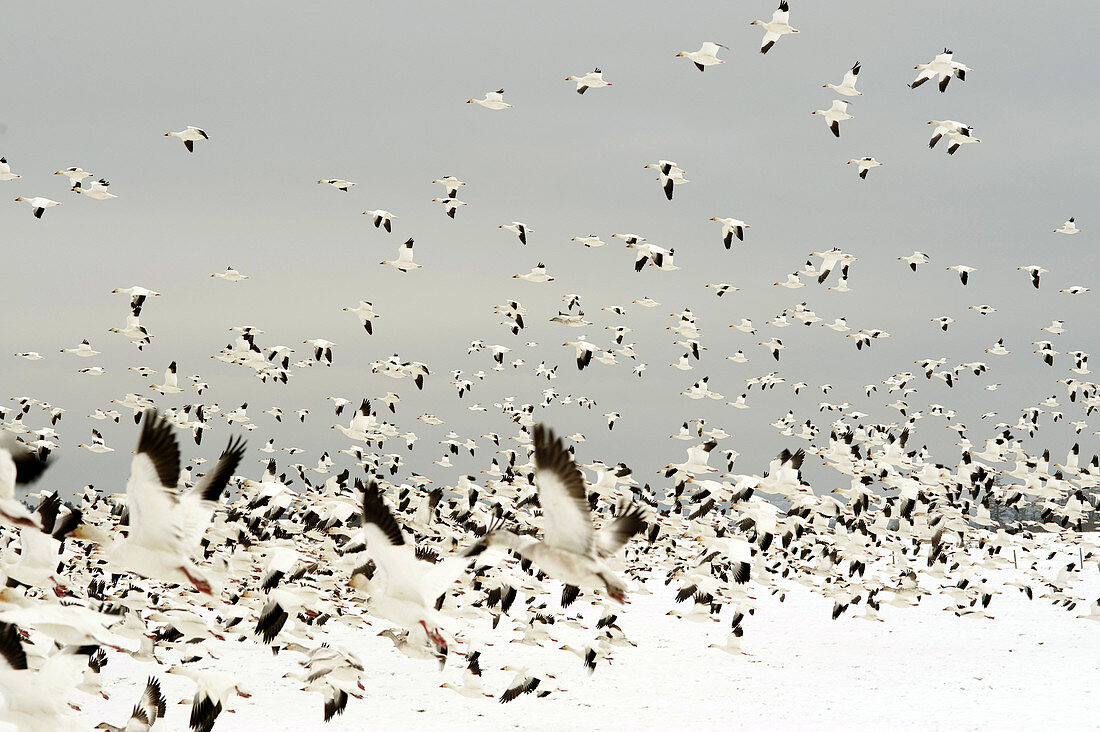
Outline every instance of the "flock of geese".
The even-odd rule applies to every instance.
[[[563,681],[535,667],[495,666],[515,678],[501,687],[482,679],[495,660],[487,635],[502,643],[561,648],[593,674],[635,644],[617,623],[633,593],[656,593],[670,585],[669,612],[687,621],[714,624],[729,635],[715,650],[737,654],[761,595],[803,586],[832,600],[834,620],[847,613],[878,622],[882,606],[911,607],[934,595],[959,617],[987,618],[996,595],[1009,592],[1100,620],[1100,602],[1078,588],[1098,549],[1088,533],[1100,498],[1100,461],[1074,445],[1062,455],[1027,450],[1039,430],[1064,419],[1081,435],[1100,400],[1100,385],[1086,380],[1088,353],[1059,345],[1066,323],[1055,320],[1032,345],[1064,391],[996,425],[991,436],[973,443],[951,407],[916,402],[920,383],[962,387],[996,372],[994,364],[927,358],[862,388],[891,398],[896,420],[878,423],[846,401],[822,401],[810,420],[788,411],[771,424],[791,445],[769,461],[741,468],[729,433],[702,417],[687,418],[669,439],[682,441],[686,455],[647,481],[620,461],[579,463],[574,453],[584,434],[556,435],[538,413],[552,404],[596,405],[589,397],[563,394],[551,386],[560,367],[543,362],[531,370],[541,398],[504,397],[492,405],[510,426],[511,434],[447,435],[437,465],[452,469],[452,457],[495,451],[482,471],[437,484],[423,476],[419,437],[404,420],[401,394],[331,396],[337,443],[313,460],[272,437],[243,436],[311,416],[306,408],[227,409],[203,399],[204,377],[132,366],[141,388],[103,402],[88,418],[127,429],[135,449],[125,490],[89,484],[71,497],[50,484],[50,467],[61,448],[57,425],[74,420],[63,407],[24,396],[0,408],[0,644],[0,720],[23,730],[83,729],[77,694],[103,694],[101,670],[121,653],[193,681],[188,724],[203,731],[250,694],[247,670],[224,665],[217,648],[236,641],[271,646],[302,690],[320,697],[315,718],[328,721],[366,693],[373,661],[326,638],[326,627],[373,628],[404,655],[425,661],[424,673],[456,671],[440,692],[502,701],[567,693]],[[308,369],[332,367],[339,344],[317,337],[299,346],[263,345],[259,328],[240,325],[214,359],[278,387]],[[610,342],[585,333],[564,341],[567,369],[631,365],[631,376],[644,377],[643,344],[627,342],[626,307],[608,304]],[[768,361],[783,361],[782,329],[795,324],[830,328],[861,350],[892,334],[823,318],[802,301],[759,326],[746,317],[728,327],[756,337]],[[773,285],[793,290],[818,287],[843,293],[857,257],[836,247],[810,253],[807,264]],[[183,724],[155,674],[147,679],[128,719],[103,720],[96,728],[114,730],[179,729]],[[578,295],[568,294],[557,313],[530,312],[516,299],[495,306],[493,316],[515,339],[536,319],[571,328],[590,328]],[[450,371],[457,397],[490,387],[492,373],[524,366],[512,347],[477,339],[467,349],[491,373]],[[686,399],[719,401],[736,410],[751,408],[751,390],[815,390],[773,371],[747,380],[742,394],[727,398],[704,375],[680,393]],[[669,367],[688,372],[711,360],[692,310],[684,308],[667,328],[684,355]],[[155,337],[140,323],[143,308],[162,293],[136,285],[111,291],[127,298],[126,326],[109,328],[143,351]],[[370,371],[420,390],[441,368],[394,355],[371,362]],[[613,233],[635,255],[634,270],[676,271],[675,253],[632,233]],[[942,92],[972,71],[946,50],[918,69],[912,89],[934,79]],[[922,420],[942,420],[958,437],[961,453],[947,461],[916,442]],[[102,375],[90,338],[52,354],[18,351],[21,360],[81,359],[83,375]],[[102,202],[114,198],[106,179],[72,166],[63,170],[71,191]],[[794,33],[786,1],[760,26],[762,54]],[[935,119],[930,148],[946,137],[949,153],[977,140],[969,124]],[[673,160],[649,163],[667,199],[690,179]],[[431,200],[454,219],[466,182],[449,175],[434,181],[446,194]],[[744,242],[751,226],[738,218],[712,217],[725,250]],[[209,432],[226,444],[211,466],[199,456],[184,464],[180,439],[189,437],[199,453]],[[698,51],[680,51],[701,72],[722,65],[720,44],[706,41]],[[371,339],[385,308],[362,299],[348,308]],[[613,86],[598,69],[566,77],[579,95]],[[386,264],[415,279],[414,240],[409,237]],[[189,153],[206,154],[207,131],[191,126],[174,133]],[[858,62],[830,89],[843,97],[860,96]],[[838,99],[819,114],[838,138],[848,104]],[[501,89],[467,101],[496,112],[511,108]],[[540,285],[556,280],[543,262],[513,278]],[[94,455],[114,452],[95,428],[78,447]],[[381,209],[362,212],[388,235],[398,215]],[[536,230],[514,220],[499,226],[527,246]],[[588,635],[584,647],[558,646],[564,626]],[[59,201],[19,196],[38,219]],[[865,157],[848,160],[863,179],[882,162]],[[1034,289],[1048,271],[1037,264],[1019,266]],[[897,258],[915,272],[933,257],[916,252]],[[237,285],[250,277],[229,267],[210,276]],[[967,287],[978,267],[947,265]],[[0,157],[0,181],[18,185],[19,175]],[[262,475],[247,467],[249,449],[265,455]],[[1011,353],[1003,337],[984,351],[995,359]],[[597,234],[571,239],[587,248],[607,246]],[[415,417],[432,430],[447,422],[433,413]],[[717,298],[739,290],[729,283],[709,283]],[[631,302],[643,312],[661,304],[642,295]],[[347,194],[354,181],[317,180]],[[739,349],[723,359],[739,365],[752,359]],[[931,321],[945,332],[956,319],[942,314]],[[991,579],[1009,566],[1016,572],[1009,584]],[[1081,233],[1072,217],[1054,233]],[[1083,295],[1089,287],[1069,284],[1060,293]],[[613,433],[621,414],[603,413]],[[576,609],[596,608],[595,623]]]

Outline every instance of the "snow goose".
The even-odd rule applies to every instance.
[[[586,247],[601,247],[606,245],[606,242],[602,241],[596,234],[589,234],[591,235],[579,237],[572,237],[571,241],[579,243]]]
[[[804,287],[806,284],[800,281],[796,273],[792,273],[787,275],[786,281],[773,283],[773,286],[781,286],[790,289],[794,289]]]
[[[364,215],[369,215],[373,217],[373,221],[375,228],[384,228],[389,234],[392,230],[392,220],[397,217],[390,212],[383,210],[368,210],[363,212]]]
[[[0,686],[4,705],[0,710],[0,718],[22,732],[56,732],[60,730],[78,730],[84,727],[68,715],[68,700],[81,680],[87,664],[87,658],[67,650],[55,652],[36,670],[30,670],[19,629],[13,624],[0,623]]]
[[[494,91],[486,92],[484,99],[469,99],[466,103],[474,103],[491,110],[503,110],[508,108],[512,108],[513,105],[503,102],[504,88]]]
[[[765,55],[779,39],[783,35],[800,32],[789,25],[789,7],[786,0],[782,0],[777,10],[773,12],[773,16],[770,21],[756,20],[752,21],[750,25],[763,27],[766,34],[762,37],[760,52]]]
[[[132,710],[131,716],[125,726],[119,727],[106,722],[99,723],[94,729],[108,730],[108,732],[147,732],[152,729],[157,720],[164,717],[167,709],[166,700],[161,690],[160,681],[151,675],[147,680],[146,686],[141,697]]]
[[[355,314],[368,334],[373,334],[372,319],[380,317],[373,309],[373,305],[368,301],[359,301],[358,306],[354,308],[350,307],[343,307],[343,311]]]
[[[139,575],[174,583],[191,582],[201,593],[212,594],[211,583],[191,559],[211,517],[215,504],[244,454],[244,443],[238,439],[230,442],[213,469],[196,488],[180,496],[175,492],[180,472],[179,448],[170,423],[152,409],[144,412],[142,428],[127,484],[127,505],[130,516],[128,536],[116,542],[109,554],[111,562]]]
[[[705,71],[706,67],[725,63],[725,61],[717,58],[717,54],[720,48],[729,48],[721,44],[708,41],[702,44],[701,48],[697,51],[682,51],[676,54],[677,57],[685,57],[692,61],[701,72]]]
[[[41,219],[45,209],[56,206],[61,205],[59,202],[43,197],[33,197],[29,198],[21,196],[14,199],[17,202],[26,202],[32,206],[33,214],[35,218]]]
[[[830,83],[824,84],[822,88],[829,88],[833,90],[837,93],[847,97],[856,96],[861,96],[862,92],[856,91],[855,86],[862,63],[857,61],[849,71],[845,72],[841,85],[834,85]]]
[[[133,315],[139,316],[142,308],[147,298],[160,296],[161,293],[136,285],[128,288],[116,288],[111,291],[111,294],[123,294],[130,295],[130,307]]]
[[[589,88],[599,88],[613,85],[602,78],[602,73],[599,68],[595,68],[594,70],[581,77],[571,75],[565,78],[566,81],[576,82],[576,92],[583,95]]]
[[[0,181],[9,181],[21,178],[21,175],[12,173],[11,170],[10,165],[6,159],[6,157],[0,157]]]
[[[447,216],[453,219],[455,218],[455,213],[458,207],[468,205],[468,204],[453,197],[443,198],[436,197],[432,199],[432,202],[442,204]]]
[[[410,238],[399,247],[397,259],[393,260],[382,260],[380,264],[392,266],[401,271],[407,273],[409,270],[421,268],[423,265],[413,262],[413,249],[414,239]]]
[[[934,77],[938,77],[940,93],[945,92],[950,79],[957,74],[957,70],[952,60],[953,52],[945,48],[943,52],[935,56],[932,61],[927,64],[918,64],[913,68],[921,72],[913,82],[909,85],[911,89],[915,89]],[[960,79],[965,81],[965,71]]]
[[[446,188],[448,198],[454,198],[457,196],[458,188],[466,186],[467,183],[449,175],[442,178],[433,180],[432,183],[442,185]]]
[[[189,126],[179,132],[167,132],[164,136],[176,137],[181,139],[189,152],[193,152],[194,148],[194,142],[202,139],[209,140],[208,134],[202,129],[193,126]]]
[[[524,274],[519,274],[513,275],[513,278],[521,279],[525,281],[537,283],[553,282],[555,278],[547,274],[546,268],[544,264],[540,262],[528,273]]]
[[[846,164],[857,164],[859,172],[859,177],[862,179],[866,179],[869,171],[872,168],[884,165],[873,157],[865,157],[858,159],[850,159]]]
[[[684,176],[685,171],[677,166],[673,161],[661,160],[656,163],[651,163],[644,166],[645,169],[657,169],[659,172],[659,179],[662,188],[668,200],[672,200],[674,186],[689,182]]]
[[[1058,291],[1061,293],[1074,295],[1086,293],[1090,291],[1090,288],[1078,285],[1074,285],[1067,288],[1061,289]],[[22,355],[21,353],[16,355]]]
[[[605,564],[605,559],[612,557],[637,533],[646,527],[642,511],[634,505],[622,508],[617,518],[598,532],[594,529],[585,481],[572,456],[549,428],[537,423],[533,429],[535,471],[534,478],[543,512],[543,540],[522,537],[500,528],[491,529],[482,540],[466,551],[466,556],[476,556],[489,547],[505,547],[561,582],[580,588],[605,591],[611,599],[621,603],[625,600],[626,584]]]
[[[164,395],[181,393],[184,390],[178,386],[177,366],[175,361],[172,361],[164,373],[164,382],[160,385],[150,385],[150,388]]]
[[[980,143],[980,139],[972,136],[968,133],[964,134],[963,132],[951,131],[947,133],[950,143],[947,150],[948,154],[952,155],[958,150],[960,146],[965,144]]]
[[[1038,265],[1018,266],[1017,271],[1023,271],[1027,272],[1035,289],[1039,289],[1040,285],[1040,278],[1042,274],[1048,273],[1048,270]]]
[[[76,181],[71,189],[72,192],[80,193],[85,195],[90,198],[97,200],[106,200],[118,197],[107,190],[110,184],[106,179],[101,178],[97,181],[95,181],[85,187],[80,181]]]
[[[106,445],[101,433],[94,429],[92,429],[93,438],[91,444],[80,443],[77,447],[86,449],[90,452],[100,454],[114,451],[114,449]]]
[[[721,223],[722,227],[723,243],[728,251],[731,247],[734,235],[740,241],[744,242],[744,230],[752,227],[741,220],[730,218],[713,217],[709,220]]]
[[[840,138],[839,122],[854,118],[846,112],[848,103],[840,100],[833,100],[831,107],[827,110],[814,110],[811,115],[823,115],[827,125],[836,138]]]
[[[954,271],[959,274],[961,282],[964,286],[968,283],[970,273],[972,273],[976,269],[965,265],[954,265],[946,268],[947,271]]]
[[[527,245],[527,234],[532,232],[523,222],[514,221],[510,224],[499,225],[498,228],[506,230],[516,234],[523,245]]]
[[[1071,217],[1061,226],[1063,227],[1053,230],[1056,233],[1071,235],[1079,233],[1082,230],[1075,225],[1075,217]]]
[[[15,498],[15,486],[32,483],[39,478],[48,465],[46,461],[41,459],[36,453],[10,435],[0,434],[0,521],[9,524],[34,528],[38,526],[38,519],[24,504]]]
[[[60,353],[70,353],[79,357],[86,358],[101,354],[100,352],[92,349],[88,340],[84,339],[76,348],[66,348],[60,349]]]
[[[56,171],[53,175],[64,175],[70,180],[70,188],[74,188],[76,184],[85,178],[93,176],[93,174],[76,166]]]
[[[317,181],[318,184],[327,184],[335,188],[344,192],[349,192],[350,187],[354,187],[356,183],[341,179],[322,179]]]
[[[927,254],[917,251],[916,251],[911,255],[903,257],[898,257],[898,260],[907,263],[914,273],[915,271],[916,273],[918,265],[926,264],[931,260]]]
[[[227,267],[225,271],[211,274],[211,277],[219,278],[231,282],[238,282],[249,278],[249,277],[231,267]]]
[[[169,668],[166,673],[185,676],[196,683],[196,691],[192,701],[189,725],[196,732],[210,732],[220,714],[228,705],[230,697],[235,694],[248,699],[252,694],[243,687],[235,677],[228,673],[207,669],[200,669],[177,665]]]
[[[41,356],[38,352],[32,351],[30,352],[19,352],[14,354],[14,356],[33,361],[41,360],[45,357]]]
[[[401,529],[385,501],[377,483],[372,480],[362,493],[362,538],[368,554],[382,574],[381,583],[373,575],[367,576],[365,567],[354,572],[350,580],[353,588],[366,590],[369,594],[369,612],[395,623],[408,631],[421,647],[431,644],[442,661],[446,660],[448,645],[444,629],[445,619],[433,606],[459,572],[465,571],[465,562],[457,558],[433,563],[437,556],[426,554],[407,544]]]
[[[971,126],[963,123],[951,120],[931,120],[927,124],[932,125],[936,125],[933,135],[929,143],[929,147],[933,148],[943,136],[953,132],[959,133],[964,136],[971,136],[973,129]]]

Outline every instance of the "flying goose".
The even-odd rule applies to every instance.
[[[139,575],[175,583],[190,582],[200,592],[212,594],[212,584],[192,560],[218,500],[245,452],[245,443],[238,438],[230,441],[213,468],[195,488],[182,495],[176,493],[180,470],[179,449],[171,424],[152,409],[144,411],[142,427],[127,483],[127,505],[130,515],[128,536],[116,542],[109,554],[111,562]]]
[[[702,44],[701,48],[697,51],[682,51],[676,54],[677,57],[685,57],[692,61],[700,72],[704,72],[706,67],[725,63],[725,61],[717,58],[717,54],[720,48],[729,48],[721,44],[708,41]]]
[[[193,126],[189,126],[179,132],[168,132],[163,136],[170,136],[180,138],[189,152],[193,152],[194,148],[194,142],[201,139],[209,139],[208,134],[202,129]]]
[[[726,249],[730,249],[732,244],[732,240],[734,236],[740,241],[744,242],[744,230],[752,227],[741,220],[730,218],[713,217],[709,220],[721,223],[722,225],[723,242]]]
[[[453,197],[443,198],[436,197],[432,199],[432,202],[442,204],[447,216],[454,220],[457,207],[469,205],[468,204]]]
[[[147,680],[142,696],[133,708],[130,718],[125,726],[119,727],[106,722],[99,723],[94,729],[108,730],[110,732],[147,732],[152,729],[158,719],[164,718],[167,710],[166,700],[161,690],[159,680],[150,675]]]
[[[583,95],[589,88],[599,88],[613,85],[609,82],[603,80],[600,68],[596,68],[582,77],[571,75],[565,78],[566,81],[576,82],[576,92]]]
[[[106,200],[118,197],[107,190],[110,184],[106,179],[101,178],[93,182],[86,187],[82,186],[81,181],[75,181],[71,189],[72,192],[80,193],[85,195],[90,198],[97,200]]]
[[[540,262],[537,266],[533,267],[529,273],[513,275],[513,278],[521,279],[529,282],[540,283],[550,282],[555,280],[555,278],[547,274],[546,268],[544,264]]]
[[[0,434],[0,521],[11,525],[24,526],[34,528],[38,527],[38,517],[21,502],[15,498],[15,486],[32,483],[39,478],[48,465],[38,454],[8,434]]]
[[[544,540],[521,537],[501,528],[492,528],[484,538],[465,551],[466,556],[479,556],[486,548],[501,546],[530,561],[555,579],[572,586],[605,591],[611,599],[621,603],[625,601],[626,585],[605,563],[605,559],[612,557],[637,533],[646,527],[642,511],[634,504],[622,509],[616,519],[597,532],[593,526],[585,481],[573,458],[553,431],[537,423],[533,429],[535,473],[534,477],[544,518]]]
[[[828,83],[823,85],[823,88],[829,88],[844,96],[861,96],[862,92],[856,91],[855,86],[861,66],[861,62],[857,61],[849,71],[845,72],[844,76],[840,85],[835,85]]]
[[[516,234],[523,245],[527,245],[527,234],[532,232],[523,222],[514,221],[510,224],[499,225],[498,228],[506,230]]]
[[[414,239],[410,238],[399,247],[397,259],[393,260],[382,260],[380,264],[393,266],[395,268],[406,273],[410,270],[422,268],[421,264],[413,262],[413,249]]]
[[[346,307],[342,308],[343,311],[355,314],[358,318],[368,334],[373,334],[372,318],[382,317],[373,310],[372,302],[361,300],[356,308]]]
[[[756,20],[752,21],[749,25],[759,26],[765,29],[765,34],[762,38],[760,52],[765,55],[782,35],[798,33],[799,31],[789,26],[789,7],[786,0],[782,0],[770,21]]]
[[[685,183],[690,182],[684,177],[685,171],[677,166],[673,161],[661,160],[656,163],[649,163],[644,166],[645,169],[657,169],[659,172],[659,179],[662,188],[668,200],[672,200],[674,186]]]
[[[848,103],[840,100],[833,100],[831,107],[827,110],[813,110],[812,115],[822,115],[824,118],[828,127],[833,133],[835,137],[840,138],[839,122],[854,118],[846,112]]]
[[[435,184],[443,185],[447,191],[447,198],[454,198],[457,196],[458,188],[468,185],[467,183],[449,175],[442,178],[433,180],[432,183]]]
[[[0,181],[9,181],[21,178],[21,175],[12,173],[11,170],[10,165],[6,159],[6,157],[0,157]]]
[[[69,648],[54,652],[35,670],[30,669],[19,627],[10,623],[0,623],[0,690],[3,694],[3,705],[0,709],[0,719],[20,732],[57,732],[61,730],[77,730],[86,728],[69,715],[68,699],[82,678],[88,659]]]
[[[862,179],[866,179],[869,171],[872,168],[884,165],[873,157],[865,157],[858,159],[850,159],[846,164],[857,164],[859,172],[859,177]]]
[[[508,108],[512,108],[513,105],[503,102],[504,88],[494,91],[486,92],[484,99],[469,99],[466,103],[474,103],[491,110],[503,110]]]
[[[1075,217],[1071,217],[1061,226],[1063,227],[1053,230],[1056,233],[1071,235],[1079,233],[1082,230],[1075,225]]]
[[[392,230],[392,220],[397,217],[393,214],[384,210],[368,210],[363,212],[364,215],[369,215],[373,217],[373,221],[375,228],[383,227],[389,234]]]
[[[328,184],[335,188],[344,192],[349,192],[350,187],[354,187],[356,183],[341,179],[322,179],[317,181],[318,184]]]
[[[933,148],[943,136],[954,132],[964,136],[970,136],[973,130],[972,126],[952,120],[931,120],[927,124],[932,125],[936,125],[933,135],[929,143],[929,147]]]
[[[28,198],[21,196],[14,199],[17,202],[26,202],[32,206],[33,214],[35,218],[41,219],[45,209],[56,206],[61,205],[59,202],[43,197],[34,197]]]

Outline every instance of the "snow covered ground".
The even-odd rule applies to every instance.
[[[792,582],[783,602],[766,590],[757,593],[758,610],[744,621],[743,654],[732,655],[707,646],[725,642],[729,628],[728,611],[719,623],[686,621],[669,615],[675,590],[655,583],[652,595],[636,589],[617,622],[637,647],[616,647],[612,664],[603,663],[590,678],[575,655],[559,649],[572,632],[560,622],[550,631],[561,640],[541,648],[505,642],[509,631],[485,632],[482,662],[485,688],[499,696],[514,674],[499,668],[508,664],[554,673],[561,689],[542,699],[529,694],[505,705],[492,698],[470,700],[439,686],[460,679],[464,664],[454,655],[442,673],[434,662],[408,659],[376,634],[387,626],[375,620],[370,628],[350,628],[331,621],[324,629],[329,640],[358,654],[366,665],[364,699],[351,699],[345,713],[326,725],[321,720],[321,696],[300,691],[282,674],[298,670],[297,654],[285,651],[278,656],[252,640],[216,642],[217,669],[238,671],[253,696],[234,700],[235,712],[221,715],[215,730],[500,729],[714,729],[1095,729],[1100,700],[1094,682],[1100,651],[1100,626],[1076,616],[1089,613],[1087,607],[1065,610],[1038,596],[1032,602],[1012,587],[994,597],[986,613],[962,618],[942,609],[950,600],[933,594],[914,607],[882,607],[882,621],[862,620],[863,606],[854,606],[834,622],[831,601]],[[193,694],[192,682],[113,652],[102,682],[111,699],[85,698],[82,717],[90,724],[125,721],[148,673],[160,677],[170,706],[163,729],[185,729],[189,706],[175,704]],[[1093,558],[1077,585],[1086,596],[1100,597],[1100,573]],[[601,609],[581,602],[558,617],[581,612],[591,624]]]

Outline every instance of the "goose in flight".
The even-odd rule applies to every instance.
[[[1075,225],[1075,217],[1071,217],[1061,226],[1063,227],[1053,230],[1056,233],[1071,235],[1079,233],[1082,230]]]
[[[87,657],[68,649],[57,651],[36,669],[30,668],[20,629],[14,623],[0,623],[0,686],[4,699],[0,717],[11,728],[27,732],[56,732],[60,730],[77,730],[83,727],[69,715],[69,698],[83,677],[83,671],[88,665]]]
[[[176,137],[181,139],[189,152],[193,152],[194,148],[194,142],[203,139],[209,140],[208,134],[202,129],[193,126],[189,126],[179,132],[167,132],[164,136]]]
[[[33,214],[35,218],[41,219],[45,209],[56,206],[61,205],[60,202],[54,201],[50,199],[42,197],[33,197],[29,198],[21,196],[14,199],[17,202],[26,202],[32,206]]]
[[[951,78],[956,77],[965,82],[965,73],[971,69],[960,63],[953,61],[953,52],[945,48],[943,52],[935,56],[932,61],[927,64],[918,64],[913,68],[921,72],[909,86],[913,90],[932,78],[938,77],[938,84],[940,92],[945,92]]]
[[[249,276],[242,273],[229,266],[224,272],[214,273],[209,276],[219,278],[231,282],[238,282],[249,278]]]
[[[97,725],[94,729],[101,729],[110,732],[147,732],[152,729],[158,719],[162,719],[167,711],[166,700],[161,690],[160,681],[151,675],[147,680],[143,694],[133,708],[130,718],[125,726],[120,727],[104,722]]]
[[[444,198],[437,197],[432,199],[432,202],[442,204],[447,216],[453,219],[455,218],[455,213],[458,207],[468,205],[468,204],[452,197]]]
[[[571,241],[579,243],[586,247],[592,248],[605,246],[607,244],[597,235],[591,234],[587,236],[573,237],[572,236]]]
[[[760,52],[765,55],[782,35],[798,33],[800,31],[789,26],[789,7],[786,0],[782,0],[777,10],[773,12],[773,16],[770,21],[756,20],[752,21],[750,25],[763,27],[766,34],[762,37]],[[858,73],[858,65],[856,73]]]
[[[725,61],[717,58],[717,54],[720,48],[729,48],[721,44],[708,41],[702,44],[701,48],[697,51],[681,51],[676,54],[677,57],[685,57],[692,61],[700,72],[704,72],[706,67],[725,63]]]
[[[364,215],[369,215],[373,217],[373,221],[375,228],[384,228],[389,234],[392,230],[392,220],[397,217],[393,214],[384,210],[368,210],[363,212]]]
[[[245,453],[245,442],[239,438],[230,440],[214,467],[195,488],[180,496],[177,492],[180,469],[179,449],[171,424],[157,413],[154,408],[144,412],[141,431],[126,487],[130,519],[128,535],[113,546],[109,554],[111,562],[141,576],[174,583],[190,582],[201,593],[212,594],[211,582],[192,560],[218,500]]]
[[[583,95],[589,88],[599,88],[613,85],[602,78],[602,73],[599,68],[595,68],[592,72],[580,77],[572,75],[565,78],[566,81],[576,82],[576,92]]]
[[[1035,289],[1039,289],[1040,285],[1040,278],[1042,274],[1048,273],[1048,270],[1038,265],[1018,266],[1017,271],[1023,271],[1027,272]]]
[[[968,283],[970,273],[976,269],[965,265],[954,265],[946,268],[949,271],[954,271],[958,273],[961,281],[964,286]]]
[[[61,170],[55,171],[54,175],[64,175],[70,180],[70,188],[74,187],[76,183],[88,177],[91,177],[93,174],[78,167],[74,166]]]
[[[969,131],[964,132],[960,131],[950,131],[946,134],[951,142],[947,150],[948,154],[953,155],[958,150],[961,145],[965,144],[980,143],[981,140],[969,134]]]
[[[723,242],[726,249],[729,250],[732,244],[732,240],[734,236],[740,241],[744,242],[744,230],[752,227],[741,220],[730,218],[713,217],[709,220],[721,223],[722,227]]]
[[[380,264],[392,266],[403,272],[407,272],[412,269],[419,269],[423,265],[413,262],[413,249],[414,239],[410,238],[399,247],[397,259],[393,260],[382,260]]]
[[[341,310],[355,314],[359,319],[364,328],[369,335],[373,335],[372,318],[382,317],[374,311],[372,303],[368,301],[359,301],[358,306],[354,308],[350,307],[345,307]]]
[[[318,184],[327,184],[335,188],[344,192],[349,192],[350,187],[354,187],[356,183],[341,179],[322,179],[317,181]]]
[[[484,99],[469,99],[466,103],[474,103],[491,110],[503,110],[508,108],[512,108],[513,105],[503,102],[504,89],[500,89],[496,91],[491,91],[486,93]]]
[[[465,562],[457,559],[433,564],[426,554],[407,544],[402,530],[384,500],[378,485],[373,479],[362,493],[362,540],[370,557],[383,575],[381,584],[372,576],[368,578],[364,567],[353,572],[350,582],[354,588],[367,591],[370,598],[370,612],[399,625],[421,641],[421,645],[431,644],[442,661],[446,660],[448,645],[444,631],[445,618],[433,607],[457,573],[465,570]]]
[[[84,339],[76,348],[66,348],[60,349],[60,353],[70,353],[79,357],[86,358],[100,354],[101,352],[92,349],[88,340]]]
[[[839,122],[854,118],[846,112],[848,103],[840,100],[833,100],[831,107],[827,110],[814,110],[811,115],[823,115],[827,125],[836,138],[840,138]]]
[[[516,234],[523,245],[527,245],[527,234],[532,232],[523,222],[514,221],[510,224],[499,225],[498,228],[506,230]]]
[[[97,181],[94,181],[85,188],[80,181],[75,181],[71,189],[71,192],[81,193],[92,199],[99,200],[106,200],[118,197],[107,190],[110,184],[106,179],[101,178]]]
[[[932,125],[936,125],[933,135],[929,143],[929,148],[934,148],[939,141],[944,136],[954,132],[964,136],[971,136],[973,129],[970,125],[952,120],[931,120],[927,124]]]
[[[12,173],[11,170],[10,165],[6,159],[6,157],[0,157],[0,181],[9,181],[21,178],[21,175]]]
[[[656,163],[649,163],[644,166],[645,169],[657,169],[659,172],[659,179],[662,188],[668,200],[672,200],[674,186],[685,183],[690,182],[684,177],[685,171],[677,166],[673,161],[661,160]]]
[[[529,282],[540,283],[550,282],[555,280],[555,278],[547,274],[546,268],[544,264],[540,262],[528,273],[524,274],[519,274],[513,275],[513,278],[521,279]]]
[[[626,584],[606,565],[605,560],[615,555],[633,536],[645,527],[643,512],[634,504],[620,511],[617,518],[597,532],[593,525],[585,481],[573,458],[553,431],[537,423],[533,430],[535,471],[534,475],[544,519],[544,540],[522,537],[501,528],[492,528],[484,538],[466,551],[466,556],[476,556],[489,547],[505,547],[561,582],[577,587],[605,591],[611,599],[621,603],[625,600]]]
[[[823,88],[829,88],[833,90],[837,93],[847,97],[856,96],[861,96],[862,92],[857,91],[855,87],[862,63],[857,61],[849,71],[845,72],[844,76],[840,85],[835,85],[828,83],[823,85]]]
[[[859,172],[859,177],[862,179],[866,179],[869,171],[872,168],[884,165],[873,157],[865,157],[858,159],[850,159],[846,164],[857,164]]]
[[[449,175],[442,178],[433,180],[432,183],[435,184],[443,185],[447,191],[447,198],[454,198],[457,196],[458,188],[466,186],[467,183]]]
[[[918,265],[926,264],[931,260],[927,254],[917,251],[916,251],[911,255],[903,257],[898,257],[898,260],[906,262],[913,271],[916,272]]]
[[[0,434],[0,521],[6,524],[38,528],[38,517],[21,502],[15,498],[15,486],[32,483],[40,477],[49,464],[24,444],[7,434]]]

